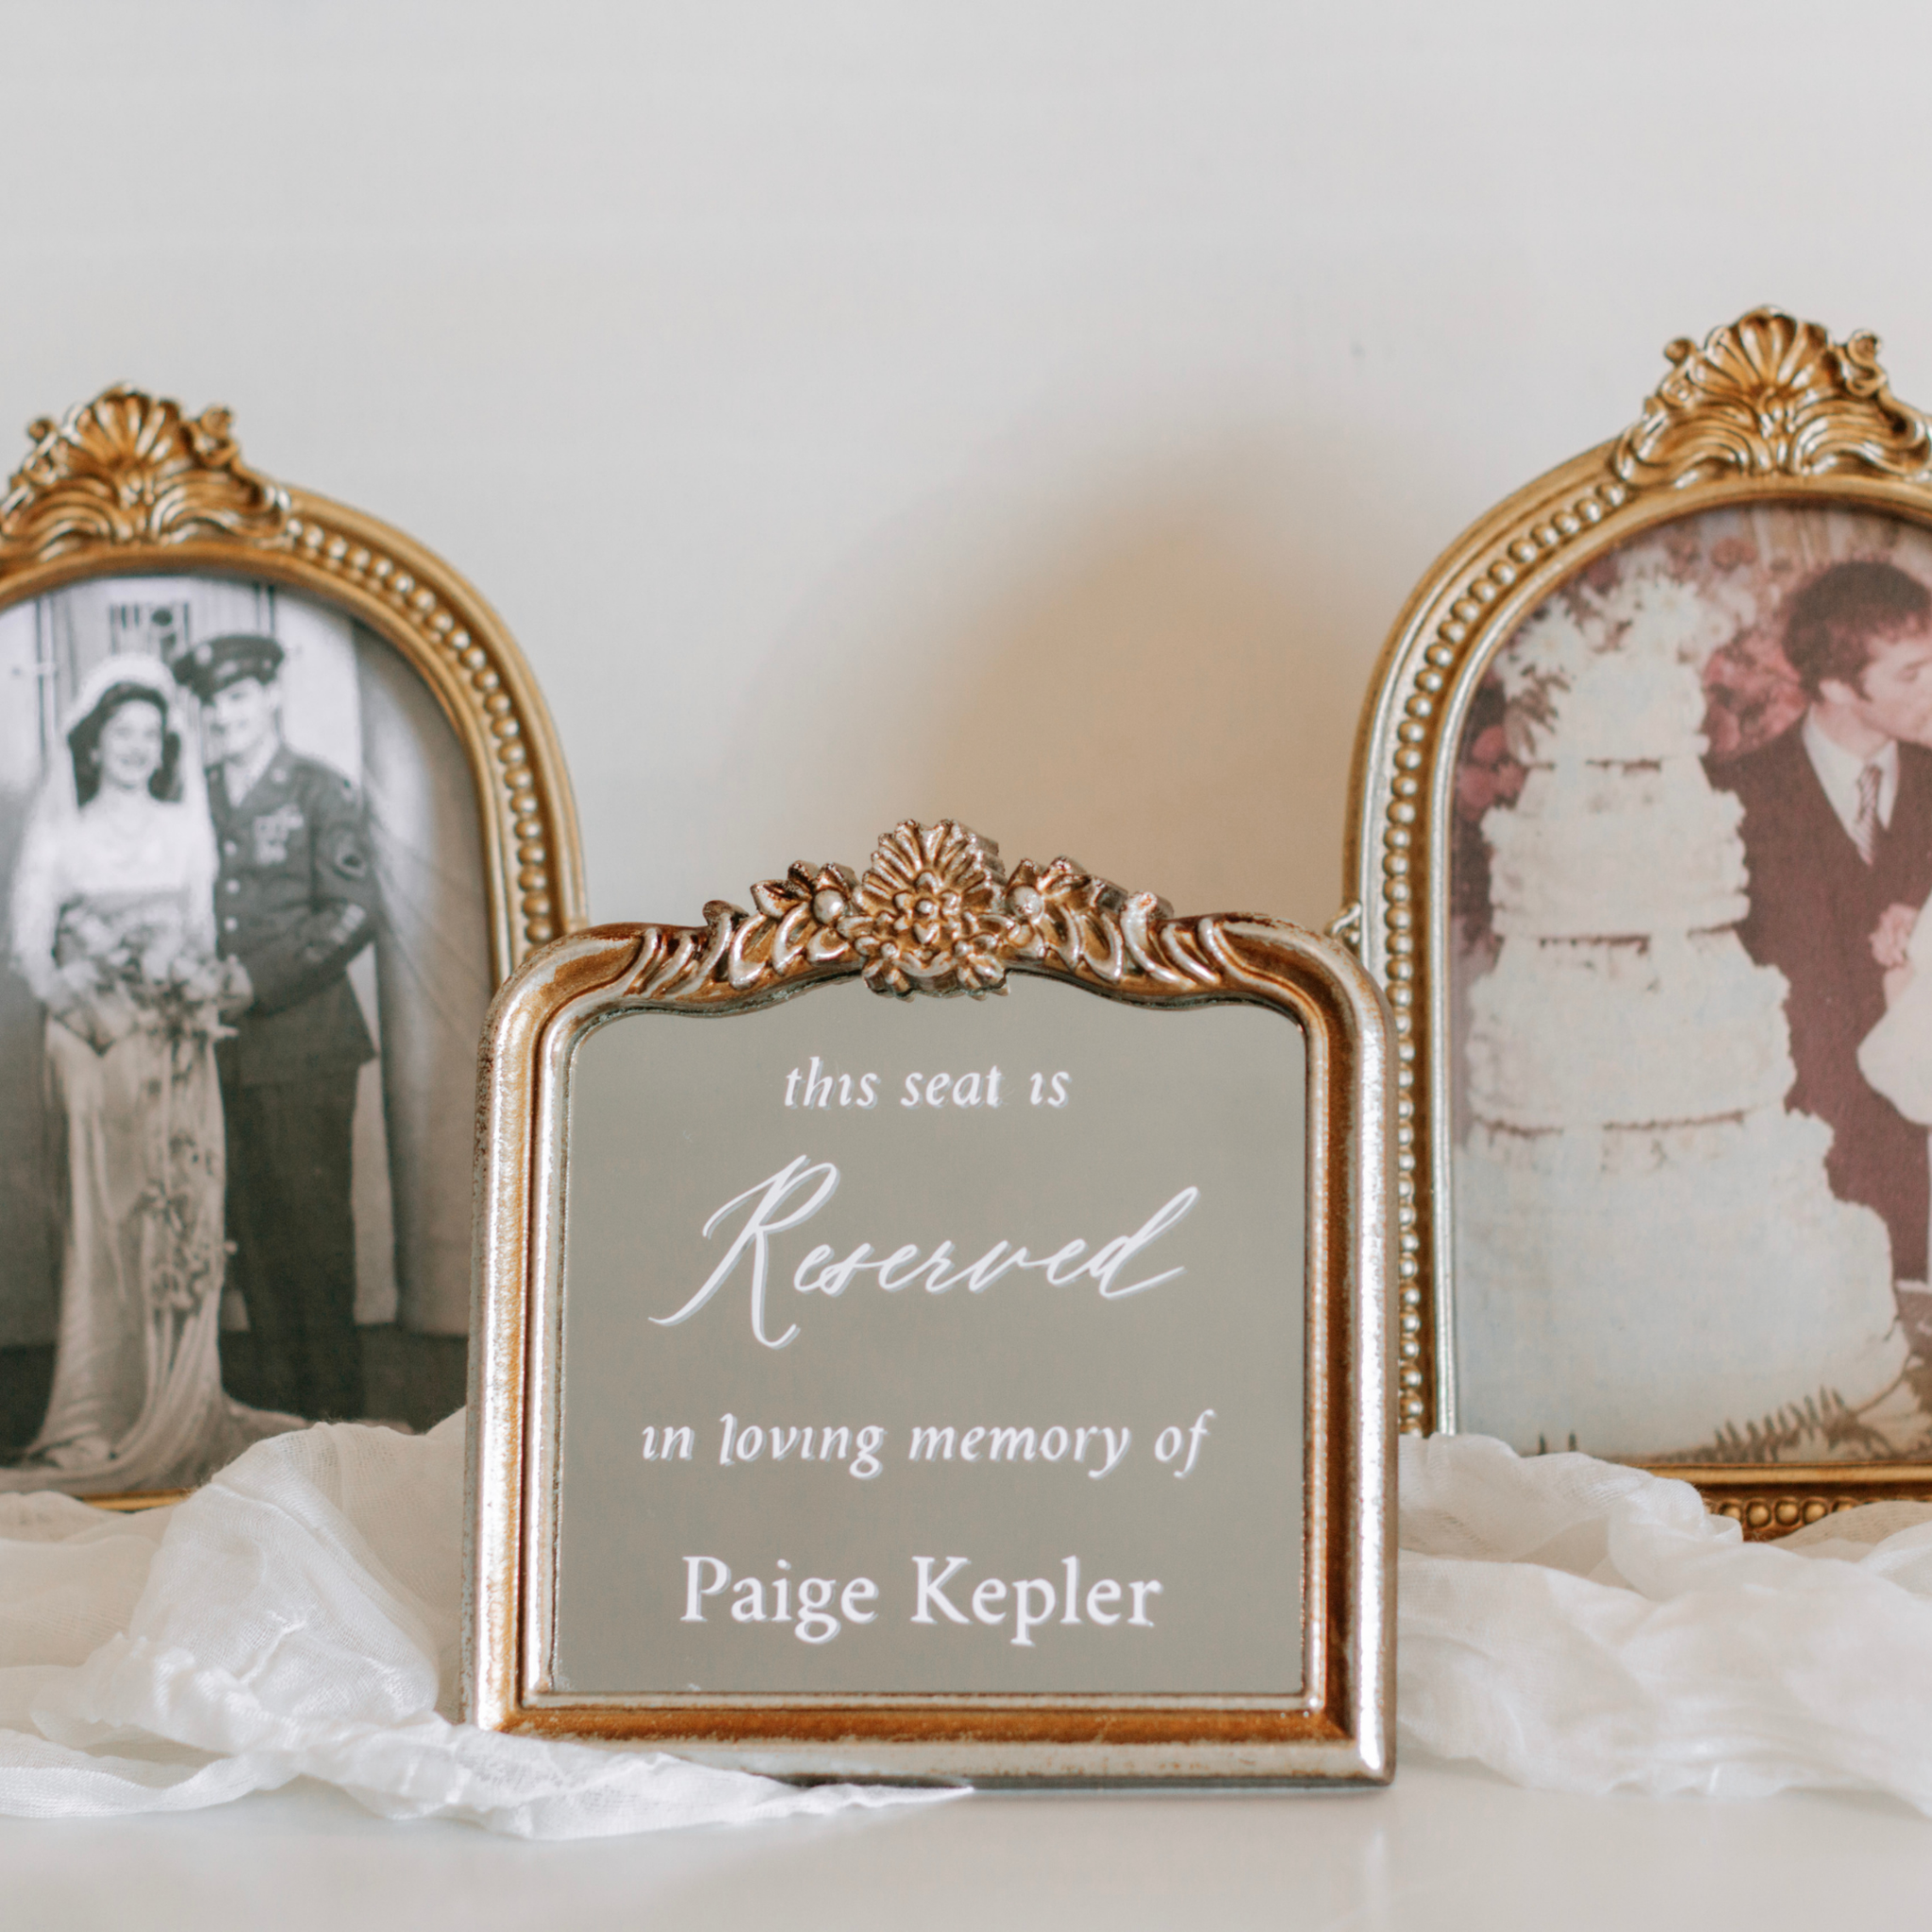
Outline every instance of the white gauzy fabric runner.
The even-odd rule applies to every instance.
[[[1738,1525],[1707,1513],[1691,1487],[1573,1454],[1522,1458],[1491,1438],[1405,1439],[1400,1449],[1399,1709],[1402,1739],[1443,1757],[1474,1758],[1522,1784],[1587,1794],[1620,1790],[1746,1798],[1795,1786],[1878,1790],[1932,1813],[1932,1505],[1885,1502],[1836,1514],[1776,1543],[1744,1544]]]
[[[110,1516],[57,1494],[0,1495],[0,1814],[43,1818],[203,1807],[306,1776],[327,1781],[391,1818],[454,1817],[525,1838],[569,1838],[819,1812],[943,1794],[843,1786],[798,1789],[665,1756],[496,1734],[456,1724],[463,1466],[462,1416],[420,1438],[358,1425],[319,1426],[258,1443],[185,1503],[143,1513]]]
[[[524,1837],[590,1836],[898,1802],[933,1793],[829,1786],[803,1790],[662,1756],[486,1733],[456,1724],[463,1427],[458,1416],[421,1439],[354,1425],[321,1426],[258,1444],[181,1506],[112,1516],[58,1495],[0,1496],[0,1815],[91,1816],[205,1807],[306,1776],[331,1782],[389,1817],[455,1817]],[[1880,1504],[1828,1519],[1779,1544],[1744,1545],[1735,1525],[1707,1515],[1690,1487],[1572,1454],[1523,1458],[1484,1437],[1404,1440],[1400,1459],[1399,1715],[1403,1740],[1443,1757],[1475,1758],[1519,1783],[1574,1791],[1750,1796],[1794,1786],[1884,1790],[1932,1813],[1932,1505]]]

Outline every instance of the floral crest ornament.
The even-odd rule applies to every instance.
[[[1032,940],[1030,928],[1008,908],[1005,875],[996,845],[952,821],[926,829],[908,822],[886,834],[837,929],[865,962],[864,977],[873,990],[905,995],[917,988],[935,992],[963,991],[975,996],[1003,988],[1007,956]]]
[[[1664,353],[1674,368],[1650,399],[1640,421],[1618,441],[1610,462],[1617,478],[1636,488],[1682,487],[1729,476],[1817,475],[1860,472],[1886,477],[1922,477],[1932,465],[1932,436],[1924,417],[1891,395],[1874,335],[1864,331],[1834,343],[1824,326],[1761,307],[1709,334],[1701,349],[1687,337],[1669,343]]]
[[[840,864],[795,863],[783,878],[755,885],[751,912],[721,900],[707,904],[704,928],[648,927],[627,978],[626,997],[684,1004],[730,1001],[763,992],[778,995],[812,979],[860,974],[874,992],[903,997],[917,993],[978,997],[1002,991],[1011,968],[1067,973],[1121,990],[1191,993],[1239,981],[1243,971],[1226,947],[1222,918],[1175,919],[1168,904],[1151,893],[1129,893],[1062,857],[1043,865],[1024,860],[1008,874],[993,841],[952,820],[926,826],[908,820],[882,836],[863,876]]]
[[[34,447],[0,499],[0,563],[50,558],[104,544],[163,543],[217,536],[271,543],[283,540],[291,508],[287,491],[243,465],[227,409],[211,406],[195,418],[184,415],[178,404],[117,385],[57,422],[41,418],[27,431]]]

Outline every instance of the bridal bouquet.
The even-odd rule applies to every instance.
[[[171,1043],[222,1036],[221,1005],[237,991],[237,965],[197,947],[175,920],[119,917],[78,901],[62,911],[54,952],[65,997],[54,1007],[62,1023],[102,1053],[136,1030],[145,1030]]]

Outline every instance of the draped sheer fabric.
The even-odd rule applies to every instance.
[[[185,1503],[131,1516],[108,1516],[59,1495],[0,1496],[0,1814],[29,1817],[99,1816],[200,1808],[307,1776],[332,1784],[390,1818],[449,1817],[524,1838],[578,1838],[916,1802],[941,1794],[831,1785],[801,1790],[664,1756],[491,1733],[458,1723],[464,1428],[460,1414],[423,1438],[356,1424],[320,1425],[258,1443]]]
[[[1794,1787],[1883,1790],[1932,1814],[1932,1504],[1883,1502],[1831,1516],[1779,1541],[1746,1543],[1737,1524],[1708,1513],[1691,1485],[1572,1453],[1524,1457],[1492,1438],[1404,1438],[1400,1450],[1398,1709],[1402,1741],[1442,1757],[1474,1759],[1518,1784],[1575,1792],[1750,1798]]]
[[[664,1757],[482,1732],[457,1723],[464,1438],[459,1415],[421,1439],[357,1424],[321,1425],[257,1444],[184,1504],[133,1517],[105,1516],[58,1495],[0,1496],[0,1813],[51,1818],[197,1808],[304,1776],[328,1781],[389,1817],[447,1816],[523,1837],[582,1837],[898,1802],[913,1794],[828,1787],[801,1791]],[[1403,1441],[1398,1595],[1399,1720],[1402,1749],[1477,1760],[1516,1783],[1572,1791],[1752,1797],[1796,1786],[1887,1791],[1932,1814],[1932,1505],[1885,1502],[1826,1519],[1782,1543],[1748,1544],[1687,1485],[1573,1454],[1524,1458],[1490,1438]]]

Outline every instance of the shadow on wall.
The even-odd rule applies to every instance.
[[[955,554],[899,562],[894,610],[814,612],[811,630],[841,632],[837,649],[789,650],[752,723],[755,741],[776,747],[781,728],[793,762],[804,745],[839,751],[802,769],[801,808],[781,853],[754,856],[759,875],[796,856],[861,862],[876,834],[900,816],[958,817],[998,841],[1008,862],[1065,854],[1132,890],[1154,889],[1182,911],[1263,911],[1322,925],[1339,909],[1348,769],[1358,712],[1407,562],[1372,555],[1364,538],[1374,520],[1351,517],[1357,544],[1324,547],[1319,526],[1339,522],[1333,498],[1310,525],[1298,506],[1324,467],[1236,451],[1222,461],[1166,466],[1158,482],[1006,532],[968,572]]]

